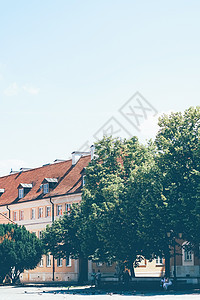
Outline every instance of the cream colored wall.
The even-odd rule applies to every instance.
[[[106,263],[102,263],[102,266],[99,266],[97,263],[93,262],[92,263],[92,270],[95,270],[96,273],[99,269],[100,271],[102,275],[102,276],[106,276],[107,274],[107,276],[112,275],[112,277],[115,273],[116,271],[115,269],[116,265],[114,262],[111,266],[107,266],[107,264]]]
[[[144,260],[142,264],[135,268],[135,276],[138,277],[159,277],[164,276],[165,269],[165,265],[163,264],[158,264],[157,265],[156,260],[151,261],[151,262],[147,260]]]
[[[30,232],[35,232],[37,237],[39,237],[39,232],[44,230],[47,225],[52,225],[52,205],[49,199],[43,199],[9,205],[11,220],[13,220],[13,212],[17,212],[17,219],[15,222],[19,225],[24,225]],[[52,281],[53,264],[52,261],[53,259],[51,255],[51,267],[47,267],[46,262],[46,256],[43,256],[43,267],[38,266],[33,270],[29,270],[24,272],[21,276],[21,281]],[[78,261],[74,260],[71,260],[71,266],[66,266],[66,260],[63,260],[63,266],[58,268],[57,264],[57,260],[55,260],[55,281],[78,281]],[[57,216],[57,205],[62,205],[62,211],[64,214],[65,208],[65,204],[77,203],[81,201],[81,194],[77,194],[75,195],[71,195],[54,198],[51,199],[54,204],[54,219],[57,219],[61,216]],[[0,212],[9,214],[9,210],[4,206],[0,207]],[[51,212],[49,217],[46,217],[46,207],[51,205]],[[35,208],[36,214],[35,219],[31,219],[31,212],[32,208]],[[19,217],[20,211],[24,211],[24,219],[20,221]],[[43,217],[39,218],[39,209],[41,206],[43,209]]]
[[[145,259],[145,260],[141,262],[140,266],[136,267],[135,266],[134,272],[135,270],[135,276],[138,277],[159,277],[164,276],[165,268],[164,264],[156,264],[156,260],[154,260],[151,262]],[[102,266],[98,266],[97,264],[93,262],[92,265],[92,269],[94,269],[96,273],[98,269],[100,271],[104,277],[112,275],[114,275],[116,271],[115,266],[116,268],[116,264],[114,262],[111,267],[110,265],[109,267],[105,264],[107,263],[103,263]]]

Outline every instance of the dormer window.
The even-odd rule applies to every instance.
[[[85,186],[86,175],[83,175],[82,180],[82,186]]]
[[[0,189],[0,197],[5,191],[5,189]]]
[[[43,185],[43,193],[45,194],[49,193],[49,185],[50,184],[46,183],[44,184]]]
[[[50,190],[54,188],[55,188],[56,184],[58,183],[58,179],[56,178],[45,178],[42,183],[43,193],[45,194],[49,193]]]
[[[24,196],[24,189],[23,188],[19,188],[18,191],[18,195],[19,199],[23,198]]]
[[[18,187],[18,195],[19,199],[22,199],[27,193],[28,195],[28,193],[31,189],[32,188],[32,184],[28,184],[20,183]]]

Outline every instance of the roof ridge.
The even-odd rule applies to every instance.
[[[51,163],[37,167],[26,170],[23,171],[23,170],[16,171],[16,173],[6,175],[0,176],[0,180],[2,178],[13,176],[19,175],[17,174],[21,173],[25,173],[33,171],[39,169],[55,165],[63,164],[73,159],[68,159],[66,160],[65,160],[61,162]]]
[[[2,194],[0,198],[0,206],[4,206],[13,203],[20,203],[26,201],[37,200],[56,195],[62,195],[70,193],[77,193],[81,192],[82,187],[82,183],[81,179],[83,175],[82,171],[88,164],[91,160],[90,154],[81,156],[74,166],[72,163],[72,158],[58,163],[52,163],[51,165],[43,166],[20,172],[1,177],[0,178],[0,188],[5,188],[5,193]],[[53,178],[59,180],[57,184],[51,187],[50,192],[44,195],[41,185],[45,178]],[[19,193],[18,189],[20,184],[24,186],[24,188],[29,187],[32,183],[32,187],[29,192],[24,194],[24,197],[19,199]]]

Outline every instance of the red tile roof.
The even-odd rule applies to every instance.
[[[77,165],[72,166],[72,160],[46,165],[42,167],[20,172],[6,176],[0,178],[0,189],[5,189],[5,191],[0,197],[0,206],[6,205],[14,203],[19,203],[38,199],[42,199],[56,196],[76,193],[80,193],[82,188],[82,175],[81,173],[86,166],[87,166],[91,159],[90,155],[88,155],[80,158],[76,164]],[[58,182],[55,187],[48,194],[44,194],[40,188],[44,178],[57,178]],[[32,189],[21,199],[18,198],[18,187],[20,183],[27,184],[32,184]]]

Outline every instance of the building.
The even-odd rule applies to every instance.
[[[72,152],[72,159],[64,161],[57,160],[52,164],[46,164],[41,167],[32,169],[21,169],[17,172],[12,172],[7,176],[0,177],[0,223],[4,223],[13,222],[24,226],[40,238],[43,231],[49,223],[50,226],[53,221],[63,215],[64,212],[69,212],[72,203],[77,203],[81,201],[81,193],[84,182],[84,171],[93,156],[93,151],[90,153]],[[85,272],[84,279],[90,278],[93,268],[96,272],[99,269],[104,276],[113,277],[116,272],[116,265],[109,263],[93,263],[90,261],[83,266],[79,260],[74,260],[70,258],[64,259],[53,259],[52,255],[43,256],[37,268],[32,270],[25,271],[21,276],[21,281],[28,282],[41,281],[78,281],[81,272]],[[194,255],[192,251],[187,251],[182,249],[176,260],[176,274],[180,277],[200,277],[200,262]],[[151,262],[144,259],[135,270],[136,277],[159,277],[164,275],[165,269],[165,260],[159,257]],[[173,277],[174,263],[174,258],[171,261],[171,274]],[[181,245],[186,242],[180,241]]]
[[[38,168],[32,169],[22,169],[18,172],[11,172],[11,174],[0,178],[0,223],[4,223],[13,222],[19,225],[23,225],[30,231],[35,233],[39,239],[42,232],[48,224],[50,225],[55,219],[60,217],[65,211],[69,212],[71,204],[81,202],[81,191],[83,184],[83,173],[84,169],[88,164],[92,157],[86,153],[74,152],[71,160],[61,161],[56,161],[52,164],[48,164]],[[51,254],[43,257],[37,268],[33,270],[25,271],[21,276],[21,281],[50,281],[54,280],[63,281],[77,281],[79,276],[79,261],[70,259],[60,259],[54,260]]]

